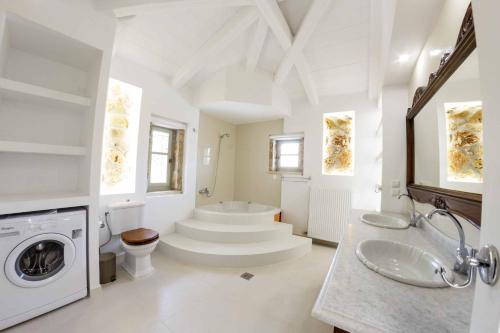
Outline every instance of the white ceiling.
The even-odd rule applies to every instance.
[[[397,1],[389,52],[388,56],[384,82],[385,85],[403,84],[409,82],[419,56],[431,31],[434,27],[444,4],[445,0],[405,0],[403,1]],[[402,63],[398,61],[398,57],[404,54],[409,55],[409,61]]]
[[[173,9],[140,13],[135,16],[120,19],[115,48],[116,54],[170,77],[207,43],[207,41],[242,7],[232,6],[209,6],[205,8]],[[370,0],[331,0],[331,4],[321,19],[305,47],[303,53],[310,68],[313,81],[319,95],[333,95],[366,91],[368,83],[368,69]],[[190,87],[196,88],[214,73],[227,66],[245,63],[247,51],[257,26],[256,22],[213,59],[186,84]],[[273,33],[269,30],[257,65],[259,69],[274,73],[285,55]],[[301,23],[311,4],[311,0],[285,0],[278,3],[293,34],[299,30]],[[283,84],[290,98],[302,98],[305,91],[294,67]],[[134,0],[127,0],[127,3],[134,4]],[[114,3],[121,0],[108,0]],[[141,0],[142,4],[149,1]]]

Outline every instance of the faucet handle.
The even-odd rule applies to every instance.
[[[491,286],[495,285],[499,276],[500,257],[497,249],[492,245],[486,244],[478,251],[472,248],[470,255],[464,256],[461,250],[457,248],[457,260],[458,260],[467,265],[467,280],[461,284],[453,283],[448,280],[446,276],[446,269],[441,266],[439,272],[444,282],[451,287],[460,289],[467,287],[473,283],[477,271],[480,277],[483,282]]]
[[[464,264],[465,260],[466,261],[461,250],[459,249],[461,248],[457,248],[456,251],[456,257],[457,263],[461,264],[460,265]]]

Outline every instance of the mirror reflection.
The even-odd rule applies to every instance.
[[[414,119],[415,149],[415,184],[482,194],[483,172],[483,144],[482,103],[480,98],[479,75],[477,52],[475,50],[439,90]]]

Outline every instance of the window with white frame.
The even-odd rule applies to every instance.
[[[303,153],[304,139],[303,134],[292,134],[288,135],[282,135],[270,136],[269,172],[275,172],[286,173],[303,174]]]
[[[171,128],[163,125],[151,124],[150,129],[149,157],[148,178],[148,192],[169,191],[182,191],[182,175],[184,136],[184,130],[177,128]]]

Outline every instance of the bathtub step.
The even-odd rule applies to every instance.
[[[257,266],[271,264],[305,255],[311,250],[311,239],[298,236],[290,236],[287,238],[261,242],[234,244],[236,243],[225,243],[205,242],[192,239],[176,233],[161,236],[158,245],[158,250],[162,253],[178,260],[199,265],[206,265],[224,267],[242,267]]]
[[[182,221],[176,223],[176,232],[186,237],[201,241],[227,243],[248,243],[266,241],[287,238],[292,234],[292,225],[288,224],[275,222],[266,224],[242,225],[221,224],[193,219]]]

